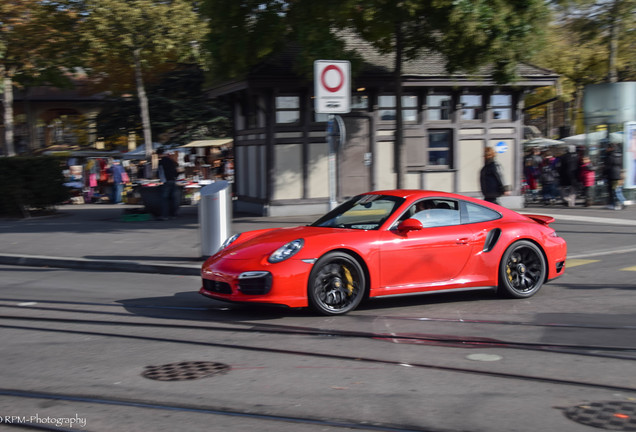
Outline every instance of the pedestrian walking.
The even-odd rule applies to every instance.
[[[559,172],[559,177],[562,194],[565,205],[569,207],[575,207],[576,199],[578,185],[577,178],[578,164],[578,157],[576,153],[576,147],[573,145],[568,146],[567,152],[562,155],[560,159]]]
[[[528,193],[531,202],[536,202],[539,194],[540,167],[541,165],[542,159],[540,155],[540,150],[538,147],[534,147],[524,159],[524,175],[526,179],[526,183],[528,188]]]
[[[161,215],[160,220],[166,220],[169,218],[175,218],[177,214],[179,194],[178,194],[176,181],[178,176],[178,166],[177,162],[164,152],[164,148],[159,148],[156,153],[160,158],[158,165],[158,176],[162,184],[161,187],[161,196],[162,200],[161,205]]]
[[[124,169],[121,165],[119,160],[113,160],[111,166],[107,168],[107,172],[109,176],[109,182],[111,185],[111,203],[116,204],[120,204],[122,201],[122,194],[125,181],[126,174]]]
[[[545,205],[552,205],[555,203],[558,191],[559,178],[557,166],[558,161],[554,157],[549,151],[545,154],[541,168],[541,179],[543,200]]]
[[[617,191],[620,186],[620,182],[623,176],[622,156],[618,148],[613,143],[609,143],[606,151],[605,164],[605,169],[604,171],[608,194],[608,207],[615,210],[620,210],[624,206],[617,195]]]
[[[495,150],[491,147],[486,147],[484,153],[484,165],[480,172],[480,182],[482,194],[483,194],[486,201],[498,204],[497,198],[505,194],[505,187],[503,183],[503,179],[501,167],[495,159]]]

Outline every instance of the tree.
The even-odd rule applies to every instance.
[[[636,77],[636,69],[633,54],[633,50],[636,43],[636,0],[554,0],[557,12],[556,25],[559,31],[563,31],[566,35],[571,34],[570,39],[574,38],[580,43],[586,45],[595,44],[598,52],[595,57],[606,62],[604,80],[611,83]],[[577,49],[577,45],[571,45],[570,49]]]
[[[228,136],[231,132],[229,118],[229,110],[218,102],[210,100],[202,89],[204,82],[204,72],[196,66],[185,67],[165,73],[156,84],[148,86],[148,97],[149,109],[153,114],[151,121],[153,136],[162,136],[171,143],[185,144],[193,140]],[[114,97],[109,99],[104,108],[97,117],[97,133],[107,141],[115,141],[131,131],[139,130],[138,111],[136,101],[129,97]]]
[[[583,132],[582,115],[583,92],[586,85],[636,79],[636,60],[633,55],[636,45],[636,8],[636,0],[555,0],[555,18],[547,30],[547,42],[542,50],[536,53],[532,61],[538,65],[554,70],[561,75],[559,98],[570,103],[569,124],[576,127],[576,132]]]
[[[6,155],[15,156],[13,110],[13,85],[36,85],[43,82],[56,84],[69,83],[66,75],[76,63],[78,45],[74,30],[77,22],[77,16],[72,0],[5,0],[0,5],[0,79],[2,83]]]
[[[204,11],[209,15],[211,28],[210,46],[217,70],[225,69],[233,76],[238,76],[286,43],[298,43],[304,48],[295,65],[300,70],[306,70],[307,58],[344,58],[338,54],[346,54],[335,30],[350,29],[382,52],[395,55],[395,74],[396,108],[400,113],[401,96],[401,68],[403,62],[426,54],[428,49],[445,55],[448,72],[460,71],[472,72],[482,65],[493,65],[493,78],[501,84],[515,79],[515,65],[538,48],[539,36],[547,21],[548,11],[543,0],[440,0],[436,1],[406,0],[327,0],[319,2],[312,0],[271,0],[264,2],[252,0],[237,0],[225,11],[218,12],[223,0],[204,0]],[[398,188],[403,185],[406,169],[402,139],[401,115],[396,117],[396,167]],[[325,47],[333,48],[331,55],[325,54]]]
[[[145,75],[151,73],[155,68],[182,61],[201,61],[202,57],[199,51],[199,45],[206,32],[206,26],[194,9],[192,0],[86,0],[85,18],[83,23],[82,34],[89,47],[89,54],[88,66],[92,76],[104,79],[115,74],[128,73],[134,74],[134,86],[136,90],[142,122],[146,155],[149,159],[152,152],[152,136],[148,100],[146,92]]]

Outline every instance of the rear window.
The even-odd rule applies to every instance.
[[[498,212],[483,206],[466,202],[466,211],[467,217],[465,223],[475,223],[495,220],[500,218],[501,216]]]

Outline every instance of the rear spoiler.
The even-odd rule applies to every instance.
[[[547,226],[555,221],[555,218],[551,216],[539,215],[527,214],[523,215],[525,216],[540,224]]]

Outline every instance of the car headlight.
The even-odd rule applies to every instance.
[[[224,249],[227,247],[239,238],[240,234],[241,233],[238,233],[226,239],[222,244],[219,249],[219,251]]]
[[[304,245],[304,239],[296,239],[282,246],[275,251],[269,256],[268,261],[270,263],[278,263],[283,261],[291,257],[301,250]]]

